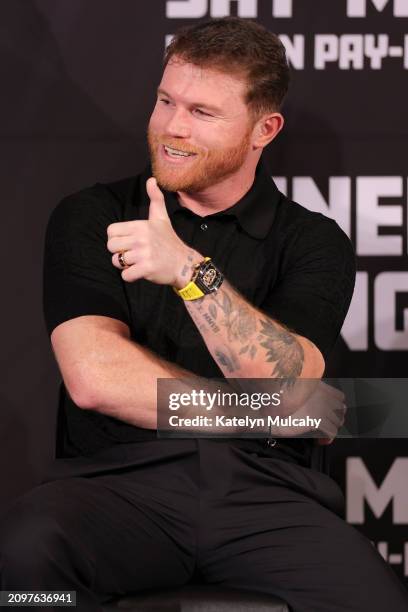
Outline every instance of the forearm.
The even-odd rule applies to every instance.
[[[83,409],[90,409],[126,422],[132,425],[155,430],[158,424],[158,412],[162,410],[162,417],[159,421],[160,431],[171,431],[169,424],[170,415],[180,414],[169,410],[169,403],[164,396],[160,406],[157,405],[157,378],[178,379],[177,386],[170,391],[189,394],[193,390],[214,394],[219,391],[234,392],[240,390],[230,386],[229,381],[211,380],[197,376],[173,363],[161,359],[156,355],[128,338],[100,327],[95,336],[89,337],[88,346],[86,350],[87,360],[81,360],[76,377],[78,394],[72,397]],[[202,433],[208,435],[221,434],[234,436],[244,434],[242,427],[228,426],[216,427],[214,418],[214,427],[186,427],[182,424],[177,424],[177,433],[186,432],[191,435]],[[214,416],[223,414],[228,417],[234,414],[243,416],[242,408],[237,411],[230,408],[217,405],[211,412],[206,411],[205,406],[185,408],[180,412],[182,417],[194,417],[200,415]],[[284,404],[274,412],[281,415],[288,412]],[[277,429],[273,435],[280,435]]]
[[[128,338],[116,334],[104,329],[98,329],[97,338],[90,338],[86,361],[82,361],[78,371],[79,385],[78,402],[82,408],[92,410],[123,421],[135,426],[151,429],[155,429],[159,426],[163,432],[167,429],[169,416],[176,413],[169,411],[169,402],[164,393],[162,403],[158,405],[157,389],[158,379],[177,379],[178,383],[172,391],[189,394],[193,390],[213,393],[219,390],[233,391],[227,381],[213,380],[198,376],[175,364],[160,358],[153,352],[139,345]],[[183,417],[191,417],[206,413],[205,407],[197,407],[183,408]],[[233,427],[225,427],[222,433],[231,434],[238,430]],[[186,431],[193,433],[191,429],[181,425],[177,427],[177,432]],[[211,433],[210,429],[203,430],[198,427],[193,431]],[[217,413],[223,414],[221,406]],[[158,418],[161,410],[162,418]]]
[[[93,382],[88,392],[88,400],[86,408],[126,422],[131,425],[151,429],[160,429],[163,436],[174,433],[192,436],[199,434],[235,436],[244,433],[243,428],[228,424],[217,428],[214,418],[211,426],[196,425],[191,427],[182,419],[177,421],[177,426],[171,428],[169,418],[176,415],[191,419],[197,416],[213,416],[214,412],[218,415],[231,416],[231,409],[218,406],[215,411],[207,412],[204,406],[196,406],[184,407],[180,414],[169,410],[169,400],[163,392],[163,400],[159,406],[157,400],[157,378],[178,379],[177,386],[171,390],[181,394],[189,394],[194,390],[214,394],[220,391],[234,391],[227,381],[212,380],[197,376],[173,363],[161,359],[150,351],[125,338],[104,338],[100,335],[98,339],[98,354],[109,355],[108,359],[103,358],[94,360],[91,374]]]
[[[83,399],[79,401],[82,408],[94,410],[136,426],[152,429],[157,429],[157,378],[194,378],[193,374],[174,364],[161,359],[151,351],[139,345],[130,339],[107,332],[99,329],[97,341],[87,352],[87,360],[81,363],[81,384],[83,391],[79,394]]]
[[[188,311],[203,338],[210,353],[226,377],[245,378],[319,378],[322,374],[322,360],[313,344],[306,339],[291,332],[283,326],[258,310],[247,301],[225,280],[217,292],[196,300],[184,302]]]
[[[292,378],[301,376],[316,377],[314,369],[305,364],[305,345],[308,341],[293,334],[252,306],[230,286],[226,280],[217,293],[185,304],[211,354],[226,378],[283,378]],[[209,381],[198,377],[177,365],[160,358],[152,352],[127,338],[99,330],[97,341],[91,341],[87,351],[86,371],[87,387],[86,399],[82,407],[100,412],[140,427],[156,429],[157,425],[157,378],[196,379],[198,388],[208,386]],[[290,414],[300,405],[296,402],[291,406],[281,406],[280,414]]]

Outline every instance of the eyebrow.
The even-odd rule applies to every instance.
[[[222,110],[218,107],[207,103],[192,102],[189,106],[200,107],[205,108],[212,111],[217,114],[222,114]],[[158,89],[157,87],[157,94],[161,94],[164,95],[169,98],[173,97],[169,94],[163,89],[159,87]]]

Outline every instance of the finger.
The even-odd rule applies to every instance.
[[[323,437],[328,437],[333,438],[337,436],[338,431],[340,427],[340,421],[336,418],[330,418],[332,419],[326,418],[321,421],[315,431],[315,437],[319,436],[319,433]]]
[[[334,438],[315,438],[316,443],[319,445],[330,445],[334,440]]]
[[[122,251],[126,251],[130,250],[136,246],[135,241],[135,236],[127,236],[125,237],[119,237],[109,238],[107,244],[107,249],[112,253],[117,253]]]
[[[347,406],[344,404],[342,404],[340,405],[334,409],[334,411],[339,418],[345,418],[345,415],[347,411]]]
[[[340,426],[341,428],[344,425],[346,418],[347,405],[343,405],[343,410],[340,414],[341,419]]]
[[[324,416],[323,424],[327,427],[334,427],[337,432],[344,423],[345,419],[345,414],[344,410],[342,406],[337,409],[331,411]]]
[[[343,392],[335,387],[331,385],[322,381],[321,381],[318,387],[318,389],[326,393],[330,396],[343,402],[345,398],[345,396]]]
[[[138,258],[136,251],[128,250],[130,251],[122,251],[122,256],[125,262],[127,267],[129,267],[137,263],[140,258]],[[112,264],[118,269],[122,270],[126,269],[120,264],[119,257],[120,253],[114,253],[112,257]]]
[[[347,406],[343,402],[335,401],[331,401],[329,405],[325,407],[327,414],[335,414],[339,415],[344,416],[347,410]]]
[[[107,231],[108,239],[116,237],[126,237],[133,234],[137,231],[144,225],[146,225],[146,220],[132,220],[134,221],[119,222],[113,223],[108,226]]]
[[[160,219],[169,220],[165,202],[164,196],[162,192],[158,186],[155,177],[150,177],[146,182],[146,187],[147,193],[150,199],[149,214],[149,220]]]
[[[339,406],[331,412],[328,416],[329,421],[337,427],[337,430],[341,428],[345,421],[346,405],[342,404]]]
[[[316,446],[317,445],[326,445],[330,444],[331,440],[330,438],[314,438]]]
[[[133,282],[146,277],[146,267],[140,262],[122,270],[121,275],[123,280],[127,282]]]

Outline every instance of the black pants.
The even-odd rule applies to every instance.
[[[0,521],[0,582],[2,590],[77,590],[77,609],[86,612],[101,612],[101,601],[140,589],[185,584],[197,569],[208,583],[273,593],[288,602],[293,612],[407,612],[408,593],[391,569],[367,539],[341,518],[344,499],[339,486],[325,474],[283,460],[242,449],[230,442],[203,440],[159,440],[118,446],[91,459],[82,458],[59,460],[45,481],[15,501]]]

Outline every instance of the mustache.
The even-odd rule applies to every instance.
[[[157,136],[153,136],[153,140],[155,145],[161,145],[176,149],[188,153],[197,154],[202,153],[202,149],[197,147],[193,147],[185,143],[181,143],[181,142],[165,138],[161,138]]]
[[[178,142],[172,142],[165,140],[159,140],[159,144],[161,144],[168,147],[183,151],[183,152],[195,154],[199,153],[199,151],[195,148],[193,148],[187,145],[187,146]]]

